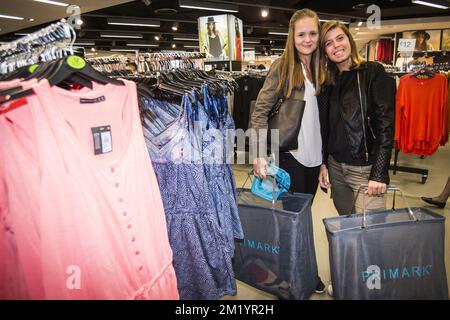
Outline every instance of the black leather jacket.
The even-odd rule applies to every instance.
[[[369,179],[389,184],[389,177],[388,173],[394,138],[396,85],[394,79],[387,75],[382,65],[375,62],[364,62],[359,68],[349,71],[341,78],[340,87],[340,97],[341,113],[344,123],[352,157],[356,159],[373,159],[373,165]],[[326,87],[318,97],[323,145],[323,157],[325,164],[328,157],[327,151],[328,145],[327,141],[329,134],[328,118],[330,87]],[[359,73],[360,90],[359,90],[357,73]]]

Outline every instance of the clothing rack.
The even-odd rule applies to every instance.
[[[395,148],[394,164],[389,166],[391,171],[392,169],[394,176],[397,171],[422,175],[421,179],[421,183],[424,184],[426,183],[428,177],[429,171],[428,169],[408,167],[409,166],[398,166],[398,157],[400,150]],[[398,73],[387,73],[390,75],[396,77],[401,77],[407,74],[413,73],[425,67],[430,70],[436,72],[440,72],[445,70],[443,69],[448,69],[448,64],[442,64],[438,63],[429,65],[424,63],[413,66],[412,71],[405,73],[406,72]],[[425,157],[421,156],[422,160]]]
[[[406,166],[399,166],[398,163],[398,157],[400,150],[396,148],[395,147],[394,164],[389,165],[389,170],[393,170],[393,175],[396,175],[397,171],[415,174],[420,174],[421,176],[421,183],[424,184],[426,183],[428,177],[429,171],[428,169],[410,167]],[[411,72],[404,73],[406,72],[402,72],[400,73],[388,73],[388,75],[395,77],[399,77],[399,78]]]
[[[428,177],[429,171],[428,169],[416,168],[404,166],[398,166],[398,155],[400,151],[399,149],[395,149],[394,162],[394,164],[389,166],[389,169],[392,170],[394,175],[396,175],[397,171],[402,172],[417,174],[418,174],[422,175],[421,179],[421,183],[424,184],[426,183]]]
[[[56,23],[48,26],[38,31],[22,37],[14,41],[4,44],[0,46],[0,73],[3,74],[11,73],[17,69],[37,63],[59,59],[73,53],[73,47],[76,37],[76,31],[64,19]]]
[[[140,53],[138,57],[138,72],[145,74],[151,72],[167,71],[175,69],[204,69],[204,65],[203,62],[206,57],[204,53],[192,52],[181,52],[177,51],[177,52],[144,53]]]
[[[125,77],[123,78],[134,76],[137,72],[136,64],[135,60],[127,56],[123,55],[112,55],[114,56],[101,57],[97,57],[86,59],[95,69],[111,77]]]

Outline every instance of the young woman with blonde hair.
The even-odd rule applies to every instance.
[[[304,193],[315,195],[318,185],[318,179],[322,158],[322,146],[319,115],[316,95],[320,92],[320,81],[323,77],[322,72],[319,46],[320,34],[320,24],[318,16],[313,10],[303,9],[295,12],[290,20],[288,36],[284,52],[281,57],[272,64],[263,86],[258,96],[254,111],[251,117],[251,127],[255,129],[268,129],[268,115],[281,96],[287,99],[294,99],[302,95],[305,102],[305,108],[298,137],[298,149],[279,153],[279,166],[291,175],[291,190],[295,192]],[[260,157],[254,160],[253,170],[255,175],[264,179],[267,168],[266,158]],[[318,277],[316,292],[320,293],[324,292],[324,286]]]

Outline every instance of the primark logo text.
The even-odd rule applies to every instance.
[[[432,265],[417,266],[390,268],[382,269],[376,265],[371,265],[366,270],[362,272],[362,281],[366,283],[367,287],[371,290],[377,289],[381,289],[381,281],[395,281],[403,279],[416,278],[421,278],[431,276],[432,269]]]
[[[279,246],[275,246],[271,244],[257,241],[248,239],[243,239],[243,242],[240,242],[240,246],[247,248],[265,252],[270,254],[274,254],[278,255],[279,253],[280,248]]]

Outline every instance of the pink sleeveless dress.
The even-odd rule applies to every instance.
[[[28,105],[0,116],[0,134],[6,134],[8,143],[2,146],[0,173],[6,193],[2,197],[3,216],[10,232],[7,236],[14,241],[16,258],[10,261],[17,264],[21,275],[13,286],[17,293],[13,298],[50,299],[179,299],[176,278],[172,263],[172,253],[168,239],[165,216],[158,184],[145,145],[139,115],[135,83],[124,80],[125,86],[108,85],[95,87],[90,91],[73,92],[50,86],[46,79],[32,86],[36,94],[27,98]],[[112,151],[95,155],[92,128],[111,126]],[[6,275],[9,281],[15,281],[15,277]]]

